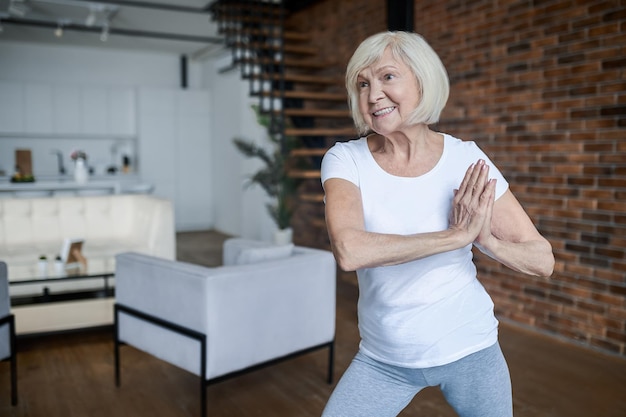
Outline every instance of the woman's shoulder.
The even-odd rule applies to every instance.
[[[363,137],[359,138],[346,141],[336,142],[327,152],[327,154],[342,154],[346,153],[355,155],[360,153],[367,149],[367,138]]]
[[[462,148],[466,148],[476,146],[476,143],[472,140],[467,140],[458,138],[450,134],[442,133],[444,137],[445,145],[447,146],[461,149]]]
[[[463,156],[473,158],[475,155],[483,153],[476,142],[472,140],[467,140],[458,138],[453,136],[449,134],[443,133],[444,137],[444,148],[446,153],[458,156],[463,158]]]

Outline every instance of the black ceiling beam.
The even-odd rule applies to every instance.
[[[139,37],[178,41],[202,43],[214,43],[219,44],[224,43],[224,39],[217,37],[210,37],[169,33],[124,29],[109,27],[108,31],[109,35],[115,35]],[[35,27],[56,29],[60,26],[65,30],[95,33],[102,33],[102,27],[91,27],[84,25],[71,23],[58,25],[60,23],[29,19],[19,19],[10,17],[1,19],[2,24],[10,24]]]
[[[199,8],[195,7],[174,5],[159,3],[155,3],[139,1],[125,0],[71,0],[76,2],[95,3],[125,7],[147,8],[151,9],[175,12],[202,14],[210,14],[211,12],[206,8]]]
[[[414,0],[387,0],[387,25],[389,31],[407,31],[412,32],[414,29]]]

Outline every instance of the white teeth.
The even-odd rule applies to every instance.
[[[394,107],[390,107],[388,108],[382,109],[373,113],[375,117],[376,116],[379,116],[387,114],[393,111],[394,109]]]

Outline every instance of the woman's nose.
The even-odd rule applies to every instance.
[[[369,102],[374,103],[384,97],[384,93],[379,83],[373,83],[370,85],[369,96]]]

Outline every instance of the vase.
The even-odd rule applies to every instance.
[[[44,259],[40,258],[38,262],[38,274],[40,278],[45,278],[47,277],[48,267],[48,263],[47,259],[43,258]]]
[[[75,165],[74,174],[74,178],[77,183],[82,184],[86,183],[88,180],[88,176],[89,176],[86,164],[84,159],[80,158],[79,157],[76,161]]]
[[[292,243],[293,232],[292,228],[288,227],[288,228],[276,230],[274,233],[274,244],[279,245],[284,245]]]

